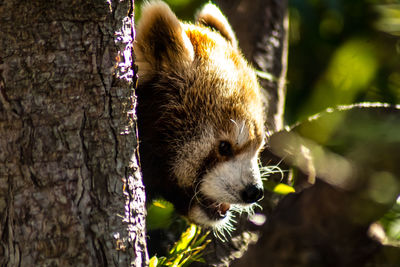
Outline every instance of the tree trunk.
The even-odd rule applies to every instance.
[[[80,0],[76,1],[27,1],[3,0],[0,4],[0,230],[0,266],[142,266],[147,259],[144,230],[145,224],[145,196],[138,167],[136,151],[137,143],[134,110],[135,105],[133,93],[136,80],[131,57],[133,36],[133,0],[115,1]]]

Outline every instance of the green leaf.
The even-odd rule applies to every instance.
[[[154,256],[150,259],[149,263],[149,267],[157,267],[158,265],[158,258],[155,256]]]
[[[264,181],[264,187],[268,190],[274,193],[282,195],[286,195],[290,193],[294,193],[295,191],[296,190],[292,187],[286,184],[282,183],[278,183],[271,181]]]
[[[188,248],[189,244],[194,237],[196,233],[196,225],[193,224],[192,223],[182,235],[181,238],[177,243],[176,247],[174,248],[176,252],[180,252]]]
[[[164,200],[158,199],[159,200],[154,200],[150,206],[148,207],[147,214],[148,212],[147,218],[147,222],[146,220],[148,230],[160,229],[164,229],[169,227],[172,221],[172,216],[174,212],[174,208],[172,204]]]

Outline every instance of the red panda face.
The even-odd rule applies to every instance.
[[[230,120],[231,126],[229,131],[216,133],[207,131],[203,135],[198,141],[198,144],[190,143],[186,145],[187,147],[180,150],[182,154],[175,169],[175,175],[180,181],[182,187],[188,188],[193,187],[193,196],[189,204],[189,208],[188,217],[193,221],[203,225],[209,225],[217,228],[229,226],[232,210],[240,212],[247,209],[250,211],[252,203],[260,199],[263,195],[263,189],[258,166],[258,152],[262,145],[262,142],[250,138],[249,131],[249,127],[242,121]],[[199,153],[194,152],[192,147],[202,147],[203,151]],[[187,170],[193,170],[192,175]]]
[[[177,209],[195,223],[217,228],[229,226],[232,210],[241,211],[248,208],[264,195],[257,160],[259,151],[263,145],[264,125],[260,91],[254,72],[247,64],[237,47],[237,42],[230,27],[225,18],[215,6],[208,4],[199,14],[196,25],[181,23],[163,2],[149,3],[143,10],[142,18],[137,28],[137,40],[134,48],[136,53],[139,70],[138,105],[137,109],[141,159],[143,176],[148,194],[162,196],[173,203]]]

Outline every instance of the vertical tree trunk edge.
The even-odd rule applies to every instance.
[[[145,195],[138,162],[134,88],[137,79],[132,48],[134,37],[134,0],[114,1],[75,1],[73,5],[68,1],[31,1],[25,2],[7,0],[0,2],[0,110],[0,266],[144,266],[148,264],[145,234]]]

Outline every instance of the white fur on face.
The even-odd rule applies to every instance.
[[[223,235],[224,229],[233,228],[231,221],[233,219],[232,210],[240,212],[245,211],[251,212],[252,204],[246,204],[242,199],[242,191],[249,185],[257,185],[262,188],[262,184],[258,162],[258,152],[262,144],[257,147],[250,145],[247,150],[241,152],[232,158],[222,162],[217,163],[213,168],[207,171],[196,186],[194,195],[190,204],[190,209],[188,215],[189,219],[198,224],[210,226],[218,232]],[[192,187],[204,159],[219,144],[220,140],[229,140],[234,146],[241,147],[250,141],[249,129],[244,121],[239,121],[231,120],[232,125],[231,132],[218,133],[210,127],[206,127],[197,138],[186,143],[178,149],[179,153],[173,170],[178,182],[181,187]],[[220,220],[211,219],[204,209],[203,204],[198,202],[196,195],[199,194],[216,203],[226,203],[231,204],[231,208],[227,213],[225,217]]]
[[[245,188],[245,187],[251,184],[256,184],[262,187],[262,183],[257,162],[257,154],[252,155],[248,153],[239,155],[228,161],[220,163],[207,173],[205,175],[200,186],[200,192],[207,197],[218,202],[226,202],[232,204],[238,203],[239,204],[244,202],[241,197],[241,193]]]

